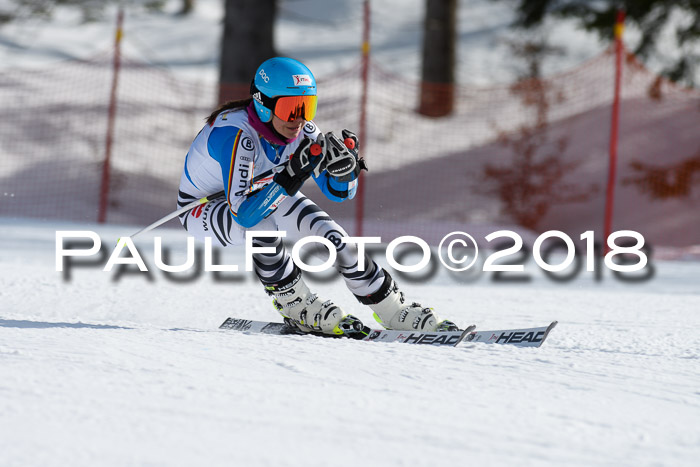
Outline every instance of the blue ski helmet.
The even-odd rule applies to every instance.
[[[285,121],[292,121],[300,116],[307,120],[313,119],[316,109],[316,99],[317,91],[315,78],[309,69],[299,61],[290,58],[276,57],[267,60],[260,65],[251,84],[251,94],[257,114],[262,122],[270,122],[273,114]]]

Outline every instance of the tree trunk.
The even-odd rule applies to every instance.
[[[457,0],[426,0],[426,13],[424,29],[422,68],[421,97],[419,111],[423,115],[437,117],[449,115],[453,111],[454,92],[456,23],[456,12]]]
[[[273,37],[276,8],[276,0],[226,0],[225,5],[224,32],[223,30],[220,66],[219,103],[223,103],[230,100],[249,97],[250,83],[260,64],[267,59],[275,56]]]
[[[179,12],[180,15],[186,15],[190,14],[193,9],[195,0],[182,0],[182,4],[181,9]]]

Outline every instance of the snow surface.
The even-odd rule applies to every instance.
[[[174,283],[155,270],[150,281],[142,274],[115,277],[95,267],[75,269],[69,283],[55,269],[55,231],[60,230],[96,230],[108,246],[143,226],[108,226],[0,219],[0,466],[247,465],[385,465],[695,465],[700,452],[700,262],[653,261],[657,273],[650,281],[637,284],[622,283],[606,271],[599,283],[587,272],[567,283],[555,283],[527,264],[532,283],[495,284],[489,274],[458,281],[443,270],[431,281],[400,282],[410,300],[418,300],[464,326],[474,323],[481,329],[539,326],[556,319],[560,323],[539,350],[479,345],[439,348],[244,334],[217,330],[218,325],[229,315],[262,320],[280,319],[251,273],[229,275],[237,280],[218,283],[210,273],[194,281]],[[178,3],[171,0],[165,13],[153,15],[130,6],[125,23],[125,52],[168,67],[179,75],[215,81],[222,4],[217,0],[198,0],[194,15],[184,19],[173,15]],[[281,2],[276,41],[280,50],[306,61],[319,76],[341,70],[359,60],[360,1],[289,0]],[[50,24],[31,18],[0,28],[0,68],[40,67],[68,58],[87,58],[111,48],[114,16],[84,25],[70,9],[58,9]],[[507,2],[460,1],[460,82],[478,84],[509,83],[518,72],[507,58],[507,26],[512,18]],[[373,59],[417,77],[423,1],[385,0],[373,2]],[[605,47],[594,37],[565,24],[547,26],[570,53],[545,65],[547,73],[564,70],[598,54]],[[371,324],[370,311],[357,303],[339,280],[312,283],[314,289]],[[173,263],[184,259],[185,232],[165,229],[157,232],[174,251]],[[148,264],[152,266],[152,236],[136,241]],[[243,265],[242,251],[226,251],[224,263]]]
[[[224,2],[220,0],[196,0],[193,12],[187,16],[178,16],[181,0],[166,0],[163,11],[155,13],[143,7],[147,0],[128,0],[121,2],[125,7],[123,50],[126,56],[139,58],[153,64],[166,67],[179,76],[214,83],[218,78],[219,51]],[[278,0],[278,13],[275,28],[275,46],[280,53],[303,60],[319,78],[344,70],[360,61],[363,17],[361,0]],[[79,9],[53,6],[52,21],[26,16],[0,27],[0,69],[23,67],[40,67],[70,58],[87,59],[112,48],[114,38],[115,6],[109,5],[99,20],[86,23]],[[457,15],[457,81],[462,84],[487,85],[512,82],[524,71],[512,58],[508,42],[524,36],[509,29],[515,18],[512,1],[506,0],[459,0]],[[397,73],[413,80],[419,76],[425,0],[373,0],[371,4],[371,59]],[[596,34],[580,29],[573,20],[545,21],[540,30],[529,33],[530,37],[547,37],[551,44],[561,48],[562,54],[543,61],[542,70],[545,76],[568,70],[601,53],[607,45]],[[673,25],[688,26],[689,19],[678,9],[673,9],[667,26],[660,33],[656,51],[644,64],[656,73],[672,64],[680,54]],[[639,43],[641,32],[632,24],[626,24],[624,41],[631,50]],[[0,11],[15,11],[8,0],[0,0]],[[700,70],[696,70],[696,81],[700,81]]]
[[[198,0],[191,15],[183,17],[174,14],[181,4],[176,0],[167,1],[163,13],[153,13],[139,6],[143,0],[126,1],[123,49],[124,55],[168,68],[179,76],[213,82],[217,81],[223,4],[222,0]],[[361,0],[280,0],[275,30],[275,45],[280,53],[303,60],[319,78],[342,71],[360,62],[363,14]],[[113,43],[115,23],[114,7],[110,6],[100,21],[85,23],[78,9],[55,7],[51,22],[31,17],[15,21],[0,28],[0,68],[41,67],[68,58],[89,58],[110,49]],[[515,16],[509,1],[464,0],[459,2],[457,31],[459,44],[457,65],[458,83],[488,85],[513,82],[520,71],[508,57],[510,52],[506,41],[514,37],[508,28]],[[425,0],[382,0],[371,2],[371,29],[372,59],[396,73],[414,79],[420,75],[421,45]],[[576,28],[571,21],[545,26],[553,40],[566,51],[565,55],[544,63],[544,72],[548,74],[569,69],[600,53],[606,47],[595,35]]]
[[[528,284],[495,284],[485,274],[472,282],[458,282],[441,270],[436,278],[420,284],[401,283],[410,300],[420,300],[464,326],[475,322],[481,330],[542,325],[556,319],[560,322],[541,349],[523,349],[475,344],[446,348],[246,334],[216,329],[229,314],[258,320],[279,320],[267,296],[249,273],[226,273],[238,282],[215,282],[210,272],[187,284],[169,282],[153,265],[152,237],[135,240],[140,252],[153,270],[151,283],[140,273],[116,277],[95,266],[74,269],[69,283],[55,269],[55,230],[95,230],[107,247],[138,229],[6,220],[0,222],[0,427],[0,466],[54,465],[389,465],[694,465],[700,452],[700,318],[700,263],[656,262],[657,273],[651,281],[635,285],[622,283],[606,272],[597,284],[587,272],[567,284],[554,283],[526,265],[534,280]],[[370,311],[352,299],[340,280],[326,283],[313,282],[313,288],[369,323]],[[164,244],[175,251],[172,264],[184,261],[185,232],[163,229]],[[241,251],[226,251],[221,263],[244,265]]]

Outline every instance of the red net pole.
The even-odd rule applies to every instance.
[[[360,108],[360,116],[358,140],[361,141],[366,154],[367,134],[366,130],[367,110],[367,98],[368,90],[370,50],[370,7],[369,0],[364,0],[363,9],[363,31],[362,54],[362,86]],[[362,171],[358,177],[358,185],[355,203],[356,209],[355,216],[356,232],[356,236],[363,236],[364,204],[364,183]]]
[[[110,180],[110,163],[114,134],[114,130],[116,115],[118,82],[120,67],[120,46],[123,33],[123,9],[120,8],[117,16],[117,23],[115,37],[115,45],[113,63],[113,75],[108,112],[107,130],[105,146],[105,156],[103,164],[100,193],[98,215],[98,222],[103,223],[106,221]]]
[[[604,223],[604,251],[608,253],[607,239],[611,233],[614,202],[614,193],[616,177],[618,134],[620,99],[620,93],[622,69],[622,59],[624,51],[624,46],[622,37],[624,28],[624,22],[625,14],[623,10],[618,11],[614,29],[615,39],[615,84],[611,123],[609,155],[609,166]]]

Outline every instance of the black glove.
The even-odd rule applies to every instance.
[[[355,134],[346,129],[342,130],[343,141],[342,141],[331,132],[326,134],[327,145],[325,161],[325,167],[329,175],[342,182],[348,182],[357,179],[361,170],[368,170],[367,166],[363,158],[359,157],[358,152],[358,140]]]
[[[321,134],[317,141],[304,137],[296,151],[290,158],[285,167],[278,173],[274,177],[274,181],[285,189],[286,193],[291,196],[297,193],[305,181],[309,178],[316,167],[324,160],[326,143],[325,139]]]

